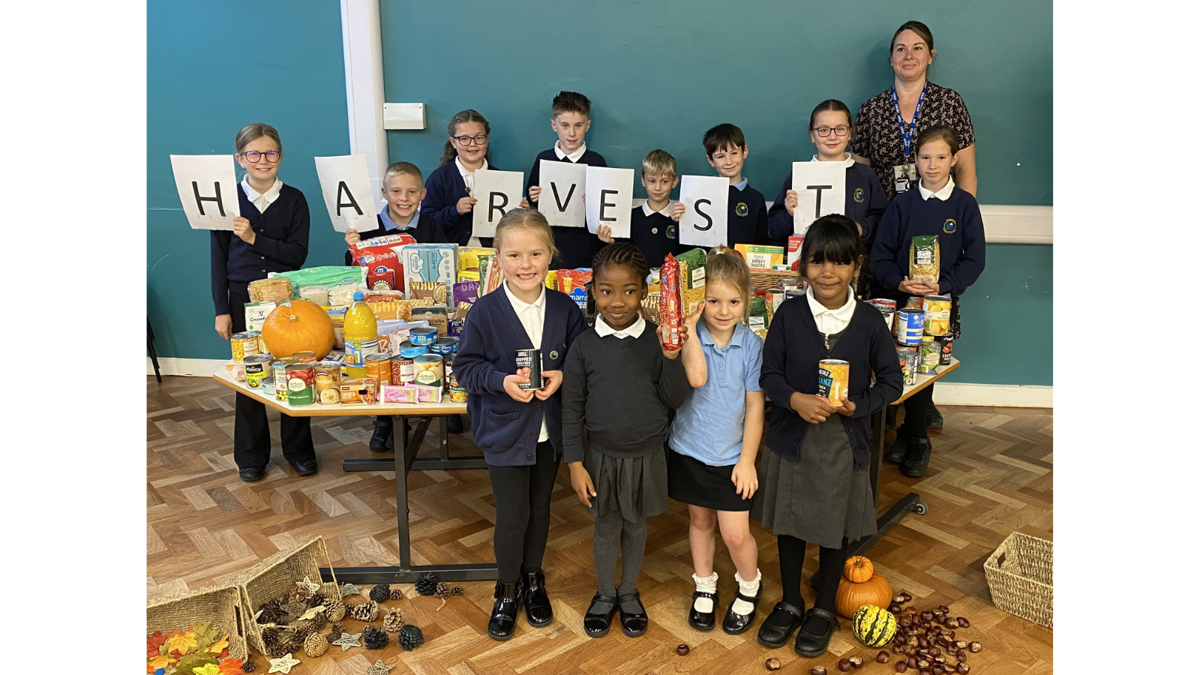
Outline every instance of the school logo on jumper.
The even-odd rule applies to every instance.
[[[666,230],[666,237],[673,240],[677,238],[677,231],[675,225],[669,225]]]
[[[862,203],[864,199],[864,192],[862,188],[856,188],[853,193],[853,198],[856,203]]]
[[[953,234],[957,228],[957,224],[955,219],[947,219],[943,226],[943,231],[948,234]]]
[[[559,353],[556,351],[551,351],[550,354],[550,359],[553,360],[557,360],[559,357]]]
[[[748,215],[748,205],[744,202],[739,202],[735,208],[735,212],[737,216],[742,217]]]

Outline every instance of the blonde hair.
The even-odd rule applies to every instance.
[[[643,177],[648,175],[657,176],[668,175],[672,177],[677,176],[676,161],[670,154],[660,149],[652,150],[643,160],[642,165],[642,173]]]
[[[419,182],[423,182],[423,176],[419,168],[415,165],[411,163],[402,161],[390,164],[385,171],[384,182],[386,184],[387,179],[399,175],[406,175],[415,176]]]
[[[283,153],[282,145],[279,134],[275,128],[264,123],[253,123],[245,126],[236,134],[235,143],[236,153],[240,154],[249,143],[264,136],[274,141],[280,153]]]
[[[723,283],[732,287],[740,293],[747,313],[749,309],[751,286],[750,270],[744,259],[735,251],[724,246],[718,246],[710,251],[706,258],[705,276],[706,284]]]
[[[504,237],[514,229],[524,227],[535,231],[543,240],[549,250],[552,259],[558,256],[558,250],[555,246],[552,230],[545,216],[536,210],[530,209],[517,208],[507,212],[496,225],[494,236],[493,247],[498,252],[502,249]]]

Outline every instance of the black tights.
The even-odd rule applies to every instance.
[[[934,385],[930,385],[904,401],[905,415],[903,425],[910,438],[924,439],[928,438],[927,429],[927,410],[932,401],[932,397]]]
[[[531,466],[488,466],[495,501],[496,521],[494,532],[494,547],[501,583],[513,583],[519,580],[521,573],[535,572],[540,569],[548,539],[550,520],[550,504],[559,462],[549,441],[536,446],[536,463]]]
[[[784,601],[797,607],[804,608],[804,601],[801,594],[801,574],[805,558],[806,541],[786,535],[779,535],[778,540],[778,554]],[[843,539],[843,547],[836,549],[819,547],[818,593],[814,607],[834,612],[836,595],[841,574],[847,555],[847,540]]]

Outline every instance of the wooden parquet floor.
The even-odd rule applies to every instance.
[[[239,481],[232,455],[234,393],[207,378],[166,377],[161,385],[147,378],[147,596],[152,598],[223,582],[264,557],[320,534],[326,539],[335,566],[398,565],[393,473],[342,473],[342,459],[369,455],[370,418],[313,418],[313,431],[322,470],[311,477],[296,477],[276,449],[266,479],[251,485]],[[492,603],[493,582],[462,583],[466,595],[451,598],[440,611],[436,598],[415,596],[412,585],[403,586],[409,597],[398,603],[407,621],[421,626],[427,642],[414,652],[404,652],[393,642],[386,650],[333,650],[317,660],[300,655],[295,675],[361,674],[377,659],[396,666],[392,674],[446,674],[765,673],[764,660],[773,655],[783,663],[782,673],[807,673],[819,663],[835,674],[837,658],[857,653],[867,657],[864,675],[894,672],[891,665],[878,665],[843,624],[824,658],[799,658],[790,647],[768,651],[755,642],[757,625],[781,595],[773,535],[755,527],[765,588],[757,624],[741,636],[692,631],[685,622],[692,586],[686,507],[673,501],[667,512],[649,521],[649,542],[638,586],[652,622],[646,636],[629,640],[617,630],[598,640],[582,633],[582,616],[595,590],[590,520],[572,492],[565,467],[560,470],[545,565],[556,621],[543,629],[530,628],[521,618],[514,638],[502,644],[487,638],[485,627]],[[884,506],[915,489],[930,508],[926,516],[910,515],[868,554],[897,590],[909,590],[918,608],[949,604],[954,615],[970,617],[971,628],[957,631],[959,639],[980,640],[986,649],[970,657],[972,672],[995,675],[1051,673],[1053,632],[994,608],[982,568],[987,557],[1013,530],[1053,539],[1052,410],[945,408],[946,431],[933,433],[935,451],[927,478],[913,481],[886,464],[881,485]],[[409,479],[413,560],[417,564],[490,561],[494,510],[485,470],[413,472]],[[734,591],[734,568],[718,538],[717,565],[723,612]],[[469,433],[452,437],[452,454],[474,454]],[[806,580],[817,563],[811,546],[803,585],[807,603],[814,601]],[[686,642],[692,649],[686,657],[675,655],[676,645]],[[269,413],[274,439],[278,443],[277,413]],[[266,658],[256,655],[256,666],[265,674]],[[422,454],[437,454],[428,438]],[[358,633],[362,624],[346,622]]]

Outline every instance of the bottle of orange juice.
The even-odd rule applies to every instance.
[[[378,353],[377,320],[369,305],[363,301],[363,292],[355,292],[353,296],[354,303],[346,312],[344,322],[345,349],[347,365],[363,366],[367,355]]]

